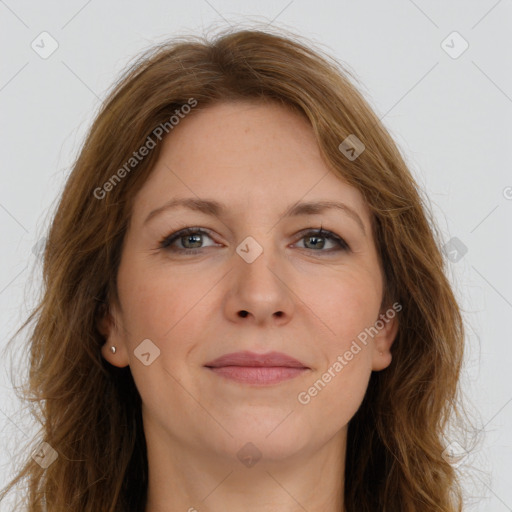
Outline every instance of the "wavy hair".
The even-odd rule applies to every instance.
[[[39,442],[45,441],[59,454],[56,462],[44,469],[30,456],[4,491],[4,496],[15,487],[25,485],[24,510],[31,512],[122,512],[143,510],[147,499],[148,466],[141,413],[141,401],[129,368],[114,368],[99,353],[104,340],[97,327],[99,317],[117,300],[116,276],[134,197],[151,172],[161,146],[160,142],[104,194],[105,186],[154,132],[194,98],[199,109],[223,101],[254,100],[275,101],[300,113],[310,122],[324,160],[334,173],[361,192],[371,211],[373,233],[385,278],[383,304],[401,303],[398,333],[392,347],[392,363],[386,370],[372,373],[365,396],[348,429],[344,491],[346,512],[453,512],[462,510],[462,491],[457,472],[442,454],[446,447],[445,432],[451,419],[460,415],[459,379],[464,351],[464,326],[461,312],[446,274],[440,237],[432,214],[393,139],[354,84],[354,76],[337,61],[297,36],[256,29],[229,30],[210,38],[194,36],[176,38],[154,46],[133,61],[112,88],[98,112],[72,168],[51,223],[43,257],[43,289],[39,303],[20,329],[34,324],[27,341],[30,351],[29,377],[22,396],[36,406],[41,429]],[[338,148],[351,133],[363,142],[366,149],[353,161]]]

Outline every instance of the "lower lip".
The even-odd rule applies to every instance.
[[[228,379],[243,383],[265,385],[274,384],[297,377],[307,371],[309,368],[277,367],[253,367],[231,366],[224,367],[208,368],[215,373]]]

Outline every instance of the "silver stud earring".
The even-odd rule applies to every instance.
[[[110,349],[110,350],[114,355],[116,352],[116,348],[115,346],[111,346]]]

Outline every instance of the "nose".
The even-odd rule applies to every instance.
[[[293,316],[295,308],[295,297],[293,291],[293,286],[290,280],[290,272],[273,257],[265,251],[249,264],[236,253],[233,258],[233,269],[229,274],[228,290],[225,302],[225,314],[232,322],[241,322],[252,323],[256,325],[283,325],[289,322]]]

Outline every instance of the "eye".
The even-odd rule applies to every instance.
[[[206,230],[198,228],[186,228],[171,234],[162,239],[159,244],[160,248],[176,252],[181,252],[187,254],[195,254],[207,246],[203,246],[203,237],[211,238]],[[178,241],[178,246],[172,246]]]
[[[213,246],[219,246],[219,244],[213,243],[209,245],[204,245],[204,237],[213,241],[207,230],[194,227],[189,227],[175,232],[163,238],[159,243],[159,248],[178,253],[185,254],[198,254],[202,249]],[[302,231],[300,240],[304,242],[304,246],[300,249],[309,249],[318,252],[330,253],[340,251],[349,251],[350,247],[342,238],[332,232],[321,229]],[[331,244],[331,247],[326,247],[326,240],[328,245]]]
[[[351,249],[346,242],[340,237],[332,232],[321,229],[310,230],[302,234],[301,241],[304,240],[305,247],[300,248],[311,249],[317,252],[332,252],[341,250],[348,251]],[[326,244],[325,239],[332,245],[325,250],[324,249]]]

